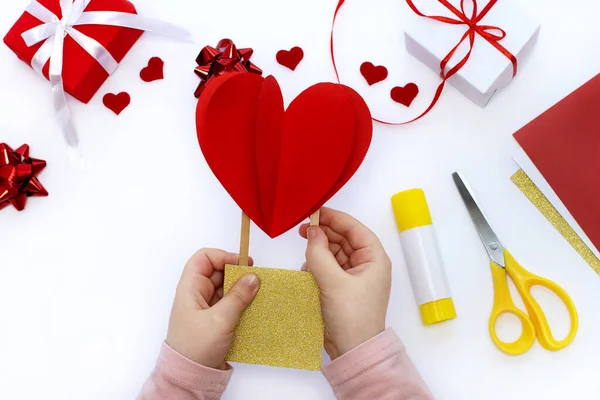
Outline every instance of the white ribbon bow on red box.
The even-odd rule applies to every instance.
[[[191,36],[188,31],[178,26],[163,21],[152,19],[129,13],[108,11],[100,11],[86,12],[85,9],[92,0],[60,0],[60,5],[63,15],[62,19],[42,5],[37,0],[33,0],[28,6],[26,11],[44,23],[21,34],[28,47],[44,42],[34,56],[31,65],[34,70],[43,75],[42,70],[49,60],[49,77],[52,88],[54,108],[65,139],[70,147],[81,154],[78,135],[73,124],[71,112],[68,106],[62,78],[64,38],[69,35],[111,75],[119,65],[107,49],[94,39],[80,32],[76,27],[82,25],[103,25],[123,27],[161,34],[176,39],[184,41],[191,41]]]

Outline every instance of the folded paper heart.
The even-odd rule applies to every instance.
[[[293,71],[295,70],[299,63],[303,60],[304,56],[304,52],[303,52],[302,48],[296,46],[289,50],[281,50],[276,54],[276,58],[279,64],[288,68]]]
[[[147,66],[140,71],[140,77],[143,81],[147,82],[151,82],[164,79],[164,62],[161,58],[157,57],[152,57],[149,61]]]
[[[372,124],[370,112],[363,99],[353,90],[340,84],[320,83],[305,90],[285,110],[282,93],[275,78],[246,73],[233,73],[213,79],[207,86],[197,105],[196,119],[198,140],[206,160],[215,175],[234,200],[256,225],[273,238],[289,230],[316,211],[346,184],[360,166],[369,148],[372,136]]]

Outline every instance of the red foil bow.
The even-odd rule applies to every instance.
[[[459,10],[447,0],[437,0],[457,17],[457,19],[443,16],[431,16],[424,14],[417,8],[412,0],[406,0],[407,4],[417,15],[444,23],[456,25],[465,25],[469,28],[458,42],[442,60],[440,64],[442,82],[438,87],[431,103],[423,113],[410,121],[398,122],[390,122],[374,118],[375,121],[388,125],[404,125],[418,120],[427,115],[437,103],[443,91],[447,80],[460,71],[470,58],[476,36],[480,36],[488,42],[510,60],[513,66],[513,78],[517,73],[517,58],[498,42],[506,37],[506,32],[499,27],[488,25],[480,25],[481,21],[496,4],[499,0],[490,0],[484,8],[479,13],[477,0],[469,0],[473,4],[471,15],[468,17],[465,7],[465,0],[461,0],[461,9]],[[335,59],[333,30],[339,11],[346,0],[339,0],[338,4],[334,13],[330,44],[330,53],[338,82],[340,82],[339,75]],[[468,38],[469,49],[466,55],[453,67],[446,72],[446,67],[460,46]]]
[[[217,45],[217,49],[211,46],[207,46],[202,49],[196,60],[198,67],[195,68],[195,72],[201,80],[199,85],[194,94],[198,98],[202,93],[206,85],[212,78],[232,72],[248,72],[262,75],[263,71],[250,61],[253,52],[252,48],[237,49],[234,43],[229,39],[222,39]]]
[[[29,157],[29,146],[25,144],[15,150],[4,143],[0,143],[0,210],[12,204],[19,212],[25,208],[27,197],[36,196],[47,196],[48,193],[35,176],[47,166],[45,161]]]

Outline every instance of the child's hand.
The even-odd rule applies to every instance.
[[[223,276],[225,264],[237,264],[239,255],[215,249],[204,249],[197,252],[187,263],[178,286],[172,310],[166,342],[174,350],[196,363],[212,368],[225,369],[225,358],[232,343],[234,329],[241,315],[254,298],[259,288],[260,283],[258,277],[248,274],[239,279],[223,298]]]
[[[320,289],[322,310],[325,326],[325,348],[332,360],[342,355],[385,330],[385,322],[391,287],[391,262],[376,235],[361,223],[347,214],[327,208],[322,208],[319,227],[300,226],[300,235],[308,239],[306,254],[307,262],[302,269],[311,271]]]

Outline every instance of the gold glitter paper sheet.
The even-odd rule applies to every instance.
[[[224,290],[226,294],[238,279],[248,273],[255,273],[261,280],[261,287],[253,302],[242,316],[235,331],[233,344],[227,357],[227,361],[308,370],[320,370],[322,365],[322,352],[324,340],[324,325],[321,312],[319,290],[311,273],[296,271],[266,268],[233,266],[228,264],[225,269]]]
[[[600,261],[571,227],[567,222],[523,170],[519,169],[510,179],[516,185],[535,206],[590,266],[596,273],[600,275]]]

